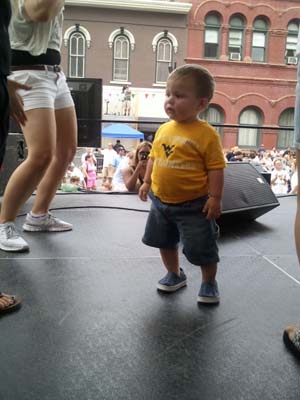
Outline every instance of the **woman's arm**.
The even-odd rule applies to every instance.
[[[44,22],[48,21],[52,19],[60,13],[64,5],[65,1],[63,0],[24,0],[24,6],[25,10],[28,17],[31,21]]]
[[[139,175],[139,171],[138,167],[133,170],[131,167],[129,167],[122,170],[121,169],[121,173],[122,173],[125,185],[128,191],[132,191],[130,192],[136,191],[136,186]]]

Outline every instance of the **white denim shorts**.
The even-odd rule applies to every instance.
[[[294,122],[295,126],[295,136],[294,140],[295,148],[299,150],[300,150],[300,55],[298,55],[297,77],[296,93],[295,110],[295,118]]]
[[[14,71],[8,78],[23,84],[31,85],[31,90],[19,90],[19,93],[23,100],[24,104],[24,110],[27,111],[33,109],[44,108],[48,108],[57,110],[74,106],[74,102],[67,84],[65,74],[62,72],[55,73],[57,72],[38,70],[22,70],[18,71]]]

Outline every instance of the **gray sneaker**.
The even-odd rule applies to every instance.
[[[0,224],[0,249],[6,251],[15,252],[19,252],[28,251],[29,249],[28,243],[20,236],[13,222],[5,222],[7,223]]]
[[[186,286],[187,282],[187,279],[185,274],[183,270],[180,267],[180,274],[179,278],[174,272],[168,272],[157,284],[157,289],[163,291],[168,292],[172,292],[176,291],[182,287]]]
[[[201,285],[197,300],[198,303],[204,303],[215,304],[219,303],[220,299],[220,296],[217,283],[215,280],[213,283],[207,283],[203,282]]]
[[[23,225],[23,230],[30,232],[53,232],[68,231],[73,229],[72,225],[55,217],[49,212],[45,217],[33,217],[29,212],[26,217],[26,221]]]

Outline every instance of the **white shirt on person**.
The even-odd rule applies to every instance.
[[[25,0],[11,0],[12,12],[12,16],[9,28],[10,40],[12,49],[26,51],[35,56],[46,53],[48,48],[53,50],[60,51],[62,40],[63,12],[63,8],[59,14],[49,21],[43,22],[29,20],[24,6]]]

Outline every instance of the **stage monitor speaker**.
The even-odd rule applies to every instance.
[[[11,175],[18,166],[23,162],[27,155],[27,151],[26,144],[24,139],[23,134],[15,133],[10,133],[8,136],[7,141],[5,157],[4,158],[2,171],[0,173],[0,195],[3,195],[6,186],[9,179]]]
[[[278,200],[272,191],[270,186],[266,180],[257,170],[252,164],[240,162],[228,162],[224,172],[224,191],[222,203],[223,209],[219,222],[228,222],[236,220],[253,220],[268,212],[279,205]]]
[[[101,130],[102,108],[102,79],[86,78],[68,78],[67,81],[75,104],[78,126],[78,147],[94,147],[96,148],[101,146]]]

